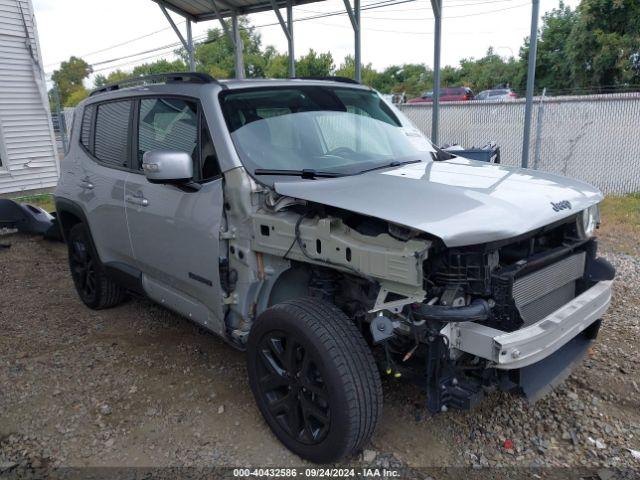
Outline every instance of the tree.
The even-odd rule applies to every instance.
[[[51,79],[58,91],[61,104],[66,105],[69,97],[72,93],[78,90],[84,89],[83,80],[88,77],[92,70],[91,66],[79,57],[71,56],[68,61],[65,61],[60,64],[60,68],[53,72]]]
[[[570,49],[568,40],[578,19],[578,13],[560,1],[559,7],[544,14],[538,40],[536,67],[536,87],[539,91],[546,87],[551,93],[567,91],[575,86],[575,82],[571,64],[569,60]],[[524,44],[520,50],[520,69],[514,82],[521,91],[526,90],[526,76],[528,61],[530,39],[525,37]]]
[[[477,60],[473,59],[464,59],[460,61],[460,68],[456,75],[458,80],[454,85],[442,81],[443,86],[460,86],[460,84],[467,86],[476,91],[480,91],[493,88],[498,85],[503,84],[514,84],[514,80],[518,77],[519,66],[517,61],[512,57],[505,61],[502,57],[498,55],[494,52],[493,48],[489,48],[485,56]]]
[[[228,36],[220,28],[208,29],[206,40],[195,48],[196,70],[208,73],[217,78],[235,78],[234,48]],[[266,63],[261,47],[261,37],[250,24],[246,17],[239,17],[240,36],[243,42],[245,76],[249,78],[264,77]],[[187,56],[185,51],[181,48],[180,54],[185,62]]]
[[[179,59],[172,61],[162,59],[154,62],[145,63],[134,68],[132,72],[125,77],[126,78],[141,76],[145,76],[165,73],[180,72],[187,71],[187,66],[183,61]]]
[[[386,93],[406,93],[408,98],[419,96],[433,87],[433,72],[424,64],[404,64],[391,66],[385,69],[376,81],[377,86],[375,88]]]
[[[94,78],[94,87],[97,88],[103,87],[110,84],[118,82],[131,77],[132,73],[123,71],[119,69],[111,72],[106,76],[102,74],[96,74]]]
[[[604,87],[629,83],[640,83],[640,77],[640,2],[636,0],[582,0],[577,10],[577,17],[567,44],[571,69],[574,79],[579,85]]]
[[[311,48],[307,54],[296,61],[296,76],[303,77],[322,77],[331,76],[335,67],[332,55],[328,52],[318,54]]]
[[[81,87],[70,94],[63,106],[66,107],[75,107],[79,102],[83,100],[89,96],[89,90],[83,87]]]

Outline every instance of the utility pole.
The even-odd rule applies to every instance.
[[[533,98],[535,82],[535,74],[537,51],[537,37],[539,10],[539,0],[532,0],[532,6],[531,27],[529,52],[528,61],[528,66],[525,113],[522,153],[522,168],[528,168],[529,153],[531,130],[531,124],[533,109]]]

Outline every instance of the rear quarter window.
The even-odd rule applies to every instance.
[[[115,101],[97,105],[95,128],[94,156],[101,162],[108,166],[123,167],[128,166],[129,148],[129,123],[132,106],[132,102],[128,100],[124,101]]]
[[[94,105],[91,105],[84,108],[81,126],[80,142],[84,147],[90,151],[92,151],[91,142],[91,136],[93,116],[95,109]]]

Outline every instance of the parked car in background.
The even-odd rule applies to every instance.
[[[440,89],[440,101],[463,101],[474,100],[475,98],[474,92],[469,87],[448,87]],[[427,103],[433,101],[433,92],[426,92],[420,97],[411,99],[406,103]]]
[[[510,88],[505,88],[503,89],[496,89],[486,90],[481,92],[477,95],[476,100],[483,101],[493,101],[504,100],[502,101],[513,100],[519,97],[516,92]]]

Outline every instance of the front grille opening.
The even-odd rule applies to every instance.
[[[513,331],[538,321],[569,302],[584,290],[582,278],[584,274],[587,254],[596,244],[591,241],[587,242],[577,239],[575,232],[575,222],[569,218],[565,223],[510,242],[443,250],[424,263],[425,287],[429,293],[429,297],[440,296],[448,289],[457,288],[469,299],[478,297],[494,301],[491,317],[486,323],[495,328],[505,331]]]

